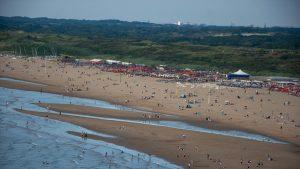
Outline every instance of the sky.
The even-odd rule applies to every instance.
[[[178,21],[185,23],[195,24],[222,25],[226,26],[232,24],[238,26],[246,26],[250,25],[263,27],[264,25],[268,26],[300,27],[300,0],[0,0],[0,16],[16,16],[41,17],[75,19],[88,19],[92,20],[115,19],[127,21],[148,21],[154,23],[175,23]]]

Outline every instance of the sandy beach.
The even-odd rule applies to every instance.
[[[47,114],[49,118],[69,122],[89,129],[119,136],[119,139],[107,139],[94,136],[93,139],[101,139],[161,157],[188,168],[190,163],[192,168],[246,168],[250,165],[253,169],[262,161],[264,166],[257,166],[263,168],[298,168],[299,164],[300,126],[300,98],[283,93],[275,92],[270,92],[266,89],[249,89],[221,87],[213,83],[200,84],[188,83],[183,84],[167,82],[157,78],[128,75],[101,71],[94,67],[83,66],[77,67],[52,60],[30,59],[15,59],[0,57],[0,77],[6,77],[38,83],[34,84],[9,81],[0,79],[0,86],[3,87],[62,94],[69,96],[98,99],[125,106],[153,112],[150,119],[156,119],[158,114],[160,120],[174,120],[174,118],[166,115],[175,115],[176,119],[193,124],[203,125],[208,128],[218,128],[239,130],[262,134],[274,138],[291,143],[287,145],[273,144],[223,136],[185,131],[163,127],[152,126],[85,118],[51,114]],[[82,106],[36,103],[41,106],[57,111],[100,116],[105,117],[127,119],[144,119],[148,117],[140,113],[90,108]],[[21,110],[25,113],[44,117],[46,114]],[[268,160],[268,154],[275,160]],[[119,126],[127,126],[122,131]],[[186,98],[179,98],[185,93]]]

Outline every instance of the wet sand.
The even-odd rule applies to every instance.
[[[229,130],[236,130],[238,129],[219,122],[210,122],[200,118],[195,119],[187,118],[178,115],[174,116],[170,116],[168,115],[149,112],[150,113],[128,111],[120,110],[115,110],[85,106],[69,104],[65,104],[35,103],[39,106],[47,109],[52,110],[58,113],[61,112],[62,114],[67,113],[71,114],[88,116],[97,117],[112,118],[124,120],[137,120],[146,122],[153,121],[164,121],[183,122],[189,125],[206,128],[216,130],[220,130],[224,131]],[[263,135],[262,133],[258,133],[244,128],[239,128],[239,130],[245,132],[258,134]]]
[[[154,113],[148,112],[150,113],[128,111],[114,110],[109,109],[99,108],[84,106],[69,104],[58,104],[40,103],[36,103],[36,105],[58,112],[65,112],[74,114],[85,115],[89,115],[98,117],[115,118],[125,119],[134,120],[174,120],[178,119],[174,117],[169,117],[163,114]]]
[[[300,158],[299,154],[300,150],[299,148],[292,145],[274,144],[266,143],[216,135],[186,131],[164,127],[159,127],[121,122],[117,122],[102,120],[46,113],[35,112],[23,110],[17,110],[24,113],[38,116],[67,122],[75,124],[91,130],[94,130],[103,133],[117,136],[117,139],[110,139],[88,134],[88,139],[97,139],[121,145],[163,158],[170,161],[188,168],[188,163],[192,164],[192,168],[220,168],[224,167],[229,168],[248,168],[248,161],[251,160],[250,167],[255,169],[259,162],[263,162],[263,168],[288,168],[293,169],[298,167]],[[69,133],[79,136],[82,134],[70,131]],[[268,153],[273,158],[272,162],[268,160]],[[243,164],[239,164],[241,159],[243,160]]]

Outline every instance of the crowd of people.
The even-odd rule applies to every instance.
[[[243,79],[235,79],[227,80],[226,75],[221,73],[217,71],[196,71],[188,69],[181,70],[165,66],[166,65],[160,65],[156,67],[152,67],[141,64],[131,64],[131,63],[117,61],[113,63],[109,63],[105,61],[94,62],[87,60],[72,60],[68,59],[66,60],[61,60],[64,62],[70,62],[74,64],[74,66],[94,66],[98,68],[103,71],[119,73],[123,73],[128,75],[143,76],[147,76],[159,78],[170,81],[177,82],[205,83],[206,82],[217,82],[218,85],[223,86],[235,87],[244,88],[267,88],[271,91],[275,91],[288,93],[296,96],[300,96],[300,86],[299,82],[292,82],[272,81],[266,81]],[[122,63],[127,63],[123,65]]]

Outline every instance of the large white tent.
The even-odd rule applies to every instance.
[[[239,70],[233,73],[229,73],[227,76],[228,79],[239,78],[249,78],[250,76],[251,75],[246,73],[240,69]]]

